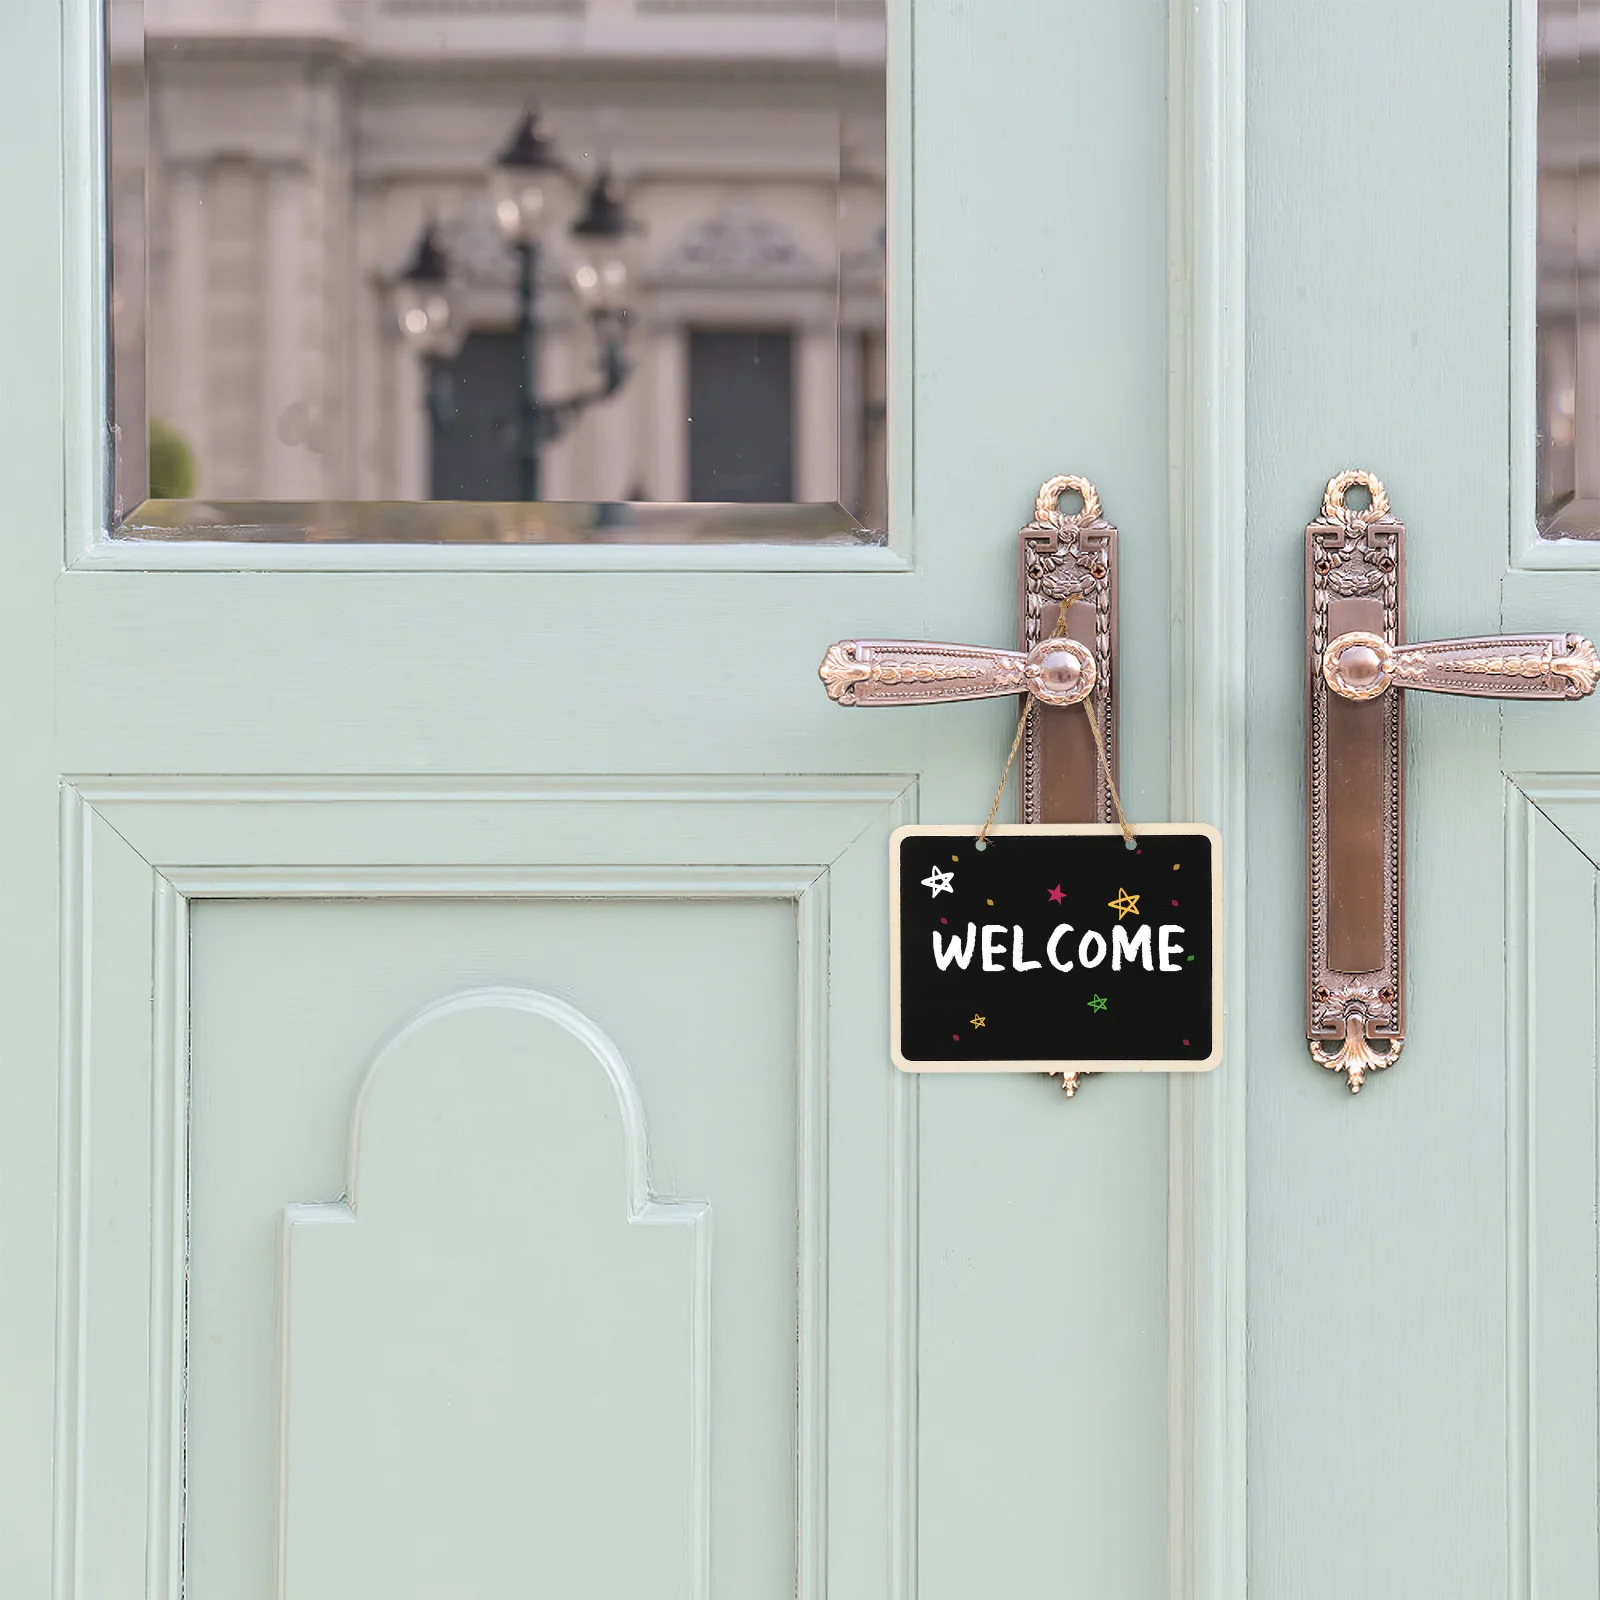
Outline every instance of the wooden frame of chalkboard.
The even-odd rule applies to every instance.
[[[913,825],[894,832],[889,851],[891,1051],[896,1066],[906,1072],[1202,1072],[1220,1063],[1223,1040],[1221,834],[1206,824],[1137,825],[1132,848],[1114,824],[992,826],[980,848],[978,825]]]

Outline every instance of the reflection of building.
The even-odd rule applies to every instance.
[[[545,456],[547,497],[687,499],[694,457],[708,449],[707,416],[726,415],[752,436],[787,431],[753,481],[769,482],[786,451],[794,499],[843,500],[871,525],[882,525],[884,24],[875,0],[409,0],[145,0],[149,406],[193,444],[201,496],[220,499],[419,498],[429,494],[430,467],[461,477],[461,453],[449,439],[431,441],[425,364],[397,337],[386,288],[432,217],[465,281],[464,307],[478,338],[463,356],[511,385],[504,338],[513,321],[512,264],[487,210],[487,164],[524,108],[539,105],[565,155],[585,173],[609,157],[645,230],[645,283],[631,333],[635,371],[619,395],[592,411]],[[139,92],[137,9],[113,3],[113,189],[118,247],[137,241],[138,140],[130,136]],[[542,295],[544,391],[557,394],[592,384],[595,346],[552,249]],[[119,301],[137,293],[132,263],[118,267]],[[696,441],[690,395],[705,399]]]

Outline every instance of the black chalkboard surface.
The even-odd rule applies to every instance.
[[[1140,825],[1131,851],[1115,825],[995,826],[979,850],[978,827],[916,826],[899,829],[891,840],[891,1043],[895,1064],[906,1071],[1208,1070],[1221,1054],[1220,835],[1208,825]]]

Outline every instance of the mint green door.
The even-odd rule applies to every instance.
[[[0,550],[0,861],[0,1593],[28,1600],[545,1596],[957,1600],[973,1596],[1563,1596],[1597,1588],[1597,709],[1436,701],[1410,713],[1410,1042],[1357,1099],[1308,1059],[1302,1034],[1302,531],[1332,471],[1376,470],[1410,529],[1410,625],[1418,638],[1517,627],[1597,629],[1597,545],[1536,538],[1533,236],[1538,28],[1532,0],[1276,3],[1055,0],[889,0],[889,545],[435,549],[106,539],[99,32],[89,0],[13,0],[0,22],[9,224],[0,241],[5,540]],[[1012,642],[1015,533],[1044,477],[1087,474],[1122,532],[1122,792],[1130,817],[1217,823],[1227,860],[1228,1059],[1202,1081],[1102,1076],[1069,1102],[1043,1078],[896,1075],[887,1051],[885,849],[896,825],[982,818],[1014,726],[1006,705],[845,714],[824,698],[815,663],[841,635]]]
[[[1247,54],[1249,904],[1247,1182],[1248,1575],[1259,1594],[1576,1595],[1600,1586],[1596,1533],[1596,771],[1600,769],[1600,716],[1592,702],[1536,708],[1413,696],[1407,708],[1410,1008],[1404,1057],[1354,1098],[1305,1067],[1299,1042],[1302,686],[1301,557],[1296,537],[1326,476],[1350,465],[1376,470],[1408,529],[1408,636],[1567,628],[1593,636],[1600,614],[1595,543],[1540,538],[1539,433],[1553,434],[1535,399],[1557,373],[1544,324],[1564,308],[1586,346],[1588,308],[1563,295],[1592,258],[1584,193],[1595,163],[1581,143],[1597,107],[1592,8],[1519,0],[1464,3],[1252,5]]]

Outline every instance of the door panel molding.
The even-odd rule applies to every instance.
[[[1513,790],[1512,801],[1519,797],[1549,821],[1593,866],[1600,867],[1600,773],[1517,772],[1509,775],[1508,781]]]
[[[427,1147],[438,1135],[435,1103],[406,1097],[406,1076],[451,1074],[453,1100],[492,1062],[473,1024],[497,1032],[520,1080],[539,1081],[553,1025],[585,1053],[584,1076],[600,1072],[611,1091],[621,1127],[602,1126],[591,1166],[606,1175],[578,1203],[646,1228],[644,1250],[611,1230],[598,1231],[577,1248],[580,1260],[623,1282],[589,1287],[585,1317],[566,1336],[580,1346],[598,1337],[609,1345],[608,1408],[621,1402],[624,1415],[660,1410],[661,1396],[673,1394],[682,1410],[653,1418],[661,1437],[641,1461],[612,1414],[600,1460],[547,1462],[541,1494],[566,1496],[568,1515],[581,1526],[583,1496],[563,1480],[576,1473],[590,1492],[610,1493],[621,1501],[675,1491],[685,1526],[658,1516],[650,1551],[569,1551],[554,1558],[566,1570],[609,1567],[611,1588],[629,1588],[650,1574],[678,1573],[686,1600],[706,1600],[710,1593],[711,1298],[714,1212],[708,1201],[662,1197],[651,1186],[644,1101],[623,1054],[592,1017],[552,995],[520,987],[476,987],[455,992],[417,1011],[379,1047],[363,1080],[350,1121],[347,1178],[342,1199],[285,1205],[280,1226],[280,1583],[285,1594],[347,1590],[367,1566],[371,1519],[353,1512],[374,1461],[349,1435],[352,1388],[359,1419],[376,1418],[386,1435],[371,1454],[382,1460],[412,1452],[409,1470],[382,1475],[391,1494],[396,1475],[407,1481],[412,1504],[395,1515],[422,1519],[437,1514],[437,1497],[489,1503],[501,1461],[476,1464],[479,1480],[471,1490],[449,1480],[474,1470],[472,1460],[429,1466],[433,1442],[411,1424],[415,1406],[448,1434],[456,1397],[394,1322],[383,1282],[397,1271],[382,1235],[438,1229],[451,1239],[429,1253],[430,1279],[443,1267],[446,1284],[473,1252],[473,1215],[488,1197],[480,1186],[465,1204],[456,1190],[483,1159],[488,1105],[473,1120],[473,1154],[446,1189],[408,1198],[394,1171],[407,1145]],[[561,1144],[584,1132],[578,1106],[556,1094],[550,1117],[526,1123],[516,1141],[515,1168],[538,1171],[553,1153],[528,1142],[549,1128]],[[530,1217],[543,1237],[562,1236],[576,1172],[567,1164]],[[425,1342],[437,1346],[447,1287],[432,1291],[401,1269],[406,1292],[433,1301]],[[553,1578],[551,1554],[490,1553],[493,1572],[522,1561]],[[817,1232],[807,1227],[800,1254],[800,1282],[818,1281]],[[474,1546],[498,1534],[526,1547],[526,1528],[508,1529],[503,1503]],[[805,1461],[819,1442],[807,1430],[806,1384],[817,1376],[802,1365],[800,1455]],[[483,1258],[482,1243],[470,1287],[506,1277],[504,1258]],[[571,1347],[543,1356],[561,1384],[583,1358]],[[517,1377],[508,1374],[498,1392],[502,1424],[517,1395]],[[402,1109],[370,1127],[372,1109],[397,1096]],[[801,1320],[801,1357],[825,1334]],[[541,1402],[523,1388],[523,1423],[535,1422]],[[459,1122],[451,1131],[447,1159],[463,1160]],[[526,1059],[510,1056],[510,1033],[527,1036]],[[376,1562],[389,1567],[386,1589],[405,1577],[380,1550]],[[613,1161],[620,1131],[625,1182],[617,1184]],[[505,1171],[507,1150],[500,1144],[501,1181],[537,1185]],[[815,1142],[815,1119],[802,1112],[802,1142]],[[486,1552],[476,1548],[467,1558],[482,1581]],[[448,1335],[470,1346],[473,1318]],[[802,1530],[817,1522],[802,1488]],[[556,1351],[563,1330],[540,1318]],[[434,1547],[432,1559],[452,1563],[463,1557]]]
[[[61,1569],[57,1600],[140,1587],[148,1600],[181,1600],[190,906],[198,898],[789,899],[797,917],[798,1595],[821,1600],[830,1580],[910,1600],[915,1584],[917,1182],[916,1079],[886,1070],[884,996],[875,978],[886,933],[881,864],[889,831],[914,817],[916,786],[907,778],[859,779],[373,780],[368,779],[105,779],[61,788],[63,1013],[57,1435],[61,1549],[73,1553]],[[830,1139],[836,1133],[847,1192],[881,1196],[881,1207],[853,1208],[850,1251],[829,1253]],[[851,1403],[828,1406],[830,1375],[888,1367],[888,1386],[850,1384]],[[827,1508],[835,1495],[857,1507],[848,1535],[830,1541]],[[147,1209],[149,1230],[127,1225]]]
[[[1593,850],[1600,841],[1600,781],[1592,774],[1522,773],[1507,781],[1506,1136],[1508,1591],[1520,1599],[1593,1591],[1600,1582],[1600,1540],[1593,1513],[1600,1487],[1600,1300],[1600,1226],[1595,1205],[1600,1182],[1600,1022],[1600,887]]]

